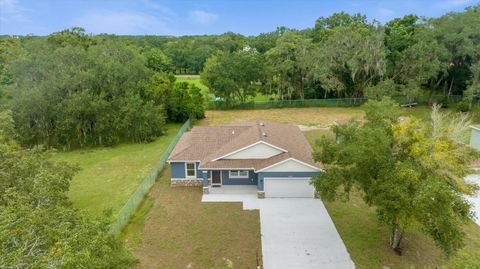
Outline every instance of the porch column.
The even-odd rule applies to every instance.
[[[207,194],[209,193],[208,178],[208,171],[204,171],[206,170],[202,171],[203,183],[203,193]]]
[[[264,177],[260,172],[257,176],[257,197],[260,198],[265,198],[264,185]]]

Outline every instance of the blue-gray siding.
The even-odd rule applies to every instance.
[[[186,178],[185,171],[185,162],[172,162],[170,163],[171,171],[171,178],[183,179]],[[201,179],[203,178],[202,171],[198,169],[199,164],[200,163],[196,162],[196,169],[197,167],[196,174],[196,178]]]
[[[249,177],[240,179],[241,178],[230,178],[229,175],[229,171],[227,170],[222,170],[222,184],[225,185],[257,185],[257,177],[253,170],[249,171]]]
[[[264,172],[256,173],[252,170],[249,171],[249,177],[244,179],[238,178],[229,178],[229,170],[222,170],[222,185],[257,185],[257,190],[264,191],[264,177],[291,177],[293,178],[298,177],[300,178],[311,177],[318,175],[318,172]],[[171,170],[171,178],[177,178],[181,179],[185,178],[185,162],[170,162]],[[203,178],[203,172],[200,170],[198,170],[199,163],[197,161],[196,165],[197,169],[196,178],[201,179]],[[210,172],[209,170],[206,177],[210,178]],[[479,142],[480,140],[480,131],[479,133]]]
[[[300,178],[311,177],[317,176],[319,172],[262,172],[258,173],[258,181],[257,188],[260,192],[264,190],[264,178],[273,177],[290,177],[294,178],[296,177]]]

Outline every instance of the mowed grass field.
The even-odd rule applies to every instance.
[[[322,127],[326,127],[332,124],[336,120],[347,120],[353,118],[364,118],[365,112],[360,108],[341,108],[319,107],[311,107],[307,108],[286,108],[274,109],[252,110],[210,110],[206,112],[206,118],[201,121],[200,124],[207,125],[212,125],[232,123],[244,120],[261,119],[284,123],[307,125],[314,125]]]
[[[199,124],[206,125],[214,125],[238,122],[244,120],[260,119],[292,124],[322,127],[328,127],[336,120],[349,120],[353,118],[358,119],[364,118],[365,112],[362,107],[308,107],[306,108],[287,108],[251,110],[247,109],[243,110],[210,110],[206,111],[206,118],[201,120]],[[403,116],[414,116],[425,120],[430,117],[430,108],[426,107],[418,107],[414,108],[403,108]],[[442,111],[452,111],[446,109]]]
[[[256,268],[257,256],[261,265],[261,243],[259,214],[258,210],[243,211],[241,203],[201,203],[202,188],[188,187],[170,188],[170,169],[165,169],[140,208],[123,233],[123,237],[128,248],[132,250],[139,261],[136,268],[186,268],[193,269],[216,268],[231,268],[226,265],[230,260],[233,264],[233,268],[252,269]]]
[[[210,101],[212,100],[214,96],[210,92],[207,86],[204,85],[201,81],[199,76],[193,75],[179,75],[177,76],[176,77],[176,82],[186,82],[194,85],[201,89],[201,91],[204,96],[207,100],[205,101]]]
[[[152,169],[154,165],[159,159],[177,133],[182,124],[167,124],[167,133],[153,142],[144,144],[123,144],[113,147],[98,148],[85,150],[76,150],[69,152],[58,152],[53,154],[52,159],[55,161],[64,161],[73,164],[78,164],[81,169],[75,176],[71,183],[69,195],[74,205],[78,208],[83,209],[93,215],[100,215],[105,210],[111,209],[114,215],[118,212],[136,188],[145,175]]]

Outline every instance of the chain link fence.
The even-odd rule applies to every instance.
[[[141,182],[133,194],[129,198],[125,204],[118,213],[115,219],[112,223],[110,228],[110,232],[115,235],[118,235],[127,224],[139,206],[142,202],[145,196],[149,191],[155,182],[158,176],[163,169],[168,158],[168,157],[178,141],[183,134],[190,126],[191,122],[190,119],[185,122],[171,142],[166,150],[163,154],[160,159],[149,173]]]
[[[290,107],[294,108],[305,107],[350,107],[359,106],[365,103],[369,98],[334,98],[332,99],[315,99],[293,100],[281,100],[259,101],[253,101],[242,103],[228,104],[223,101],[212,101],[208,103],[207,108],[213,110],[242,109],[258,109],[281,108],[286,108]],[[440,95],[436,95],[431,97],[427,96],[423,96],[412,99],[410,99],[405,96],[396,96],[392,98],[400,104],[416,103],[418,105],[424,105],[428,104],[430,100],[437,103],[453,102],[457,102],[462,99],[462,95],[452,95],[448,96]]]

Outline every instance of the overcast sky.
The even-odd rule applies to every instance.
[[[271,0],[199,0],[195,1],[125,0],[14,0],[0,0],[0,34],[11,34],[22,35],[29,34],[44,35],[75,26],[83,27],[90,33],[97,34],[101,33],[141,35],[145,34],[162,35],[177,35],[217,34],[231,31],[247,35],[254,35],[275,30],[277,26],[301,29],[313,26],[316,19],[321,16],[328,16],[335,12],[364,13],[370,20],[375,19],[382,22],[411,13],[428,17],[436,17],[450,11],[462,11],[465,7],[479,4],[479,0],[444,0],[432,1],[422,0],[370,1],[352,0],[348,1],[306,0],[275,1]]]

